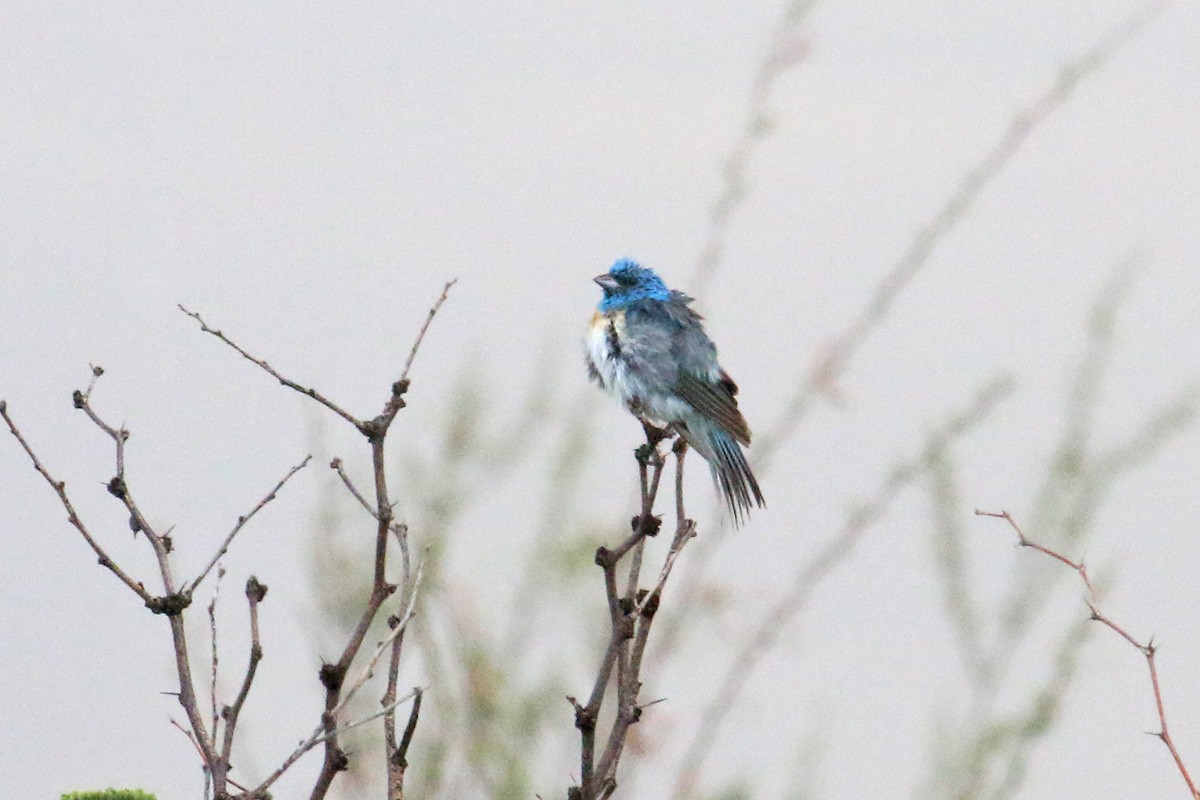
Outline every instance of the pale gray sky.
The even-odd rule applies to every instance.
[[[621,254],[640,258],[686,291],[727,154],[740,132],[751,79],[783,7],[773,3],[441,4],[70,4],[9,0],[0,16],[0,396],[116,556],[141,575],[152,565],[101,485],[111,472],[109,447],[69,404],[92,362],[107,368],[96,405],[131,428],[130,479],[157,522],[176,525],[183,571],[201,564],[229,525],[306,452],[316,411],[202,336],[174,306],[184,302],[298,381],[309,381],[363,413],[377,406],[444,279],[460,279],[421,355],[402,431],[418,440],[439,421],[463,363],[485,362],[506,410],[547,345],[565,373],[557,408],[586,389],[577,343],[598,294],[589,279]],[[764,487],[770,506],[719,555],[735,599],[749,613],[775,594],[900,456],[998,370],[1012,371],[1019,388],[988,424],[957,447],[965,506],[1024,510],[1060,426],[1069,366],[1082,347],[1087,311],[1114,264],[1135,249],[1146,255],[1126,306],[1096,428],[1100,446],[1120,441],[1146,411],[1200,377],[1200,88],[1200,7],[1179,1],[1046,120],[939,249],[843,378],[844,405],[820,407],[784,449]],[[845,327],[924,221],[1064,65],[1137,7],[1133,2],[829,2],[807,19],[808,56],[771,93],[778,125],[750,165],[750,194],[732,221],[724,265],[700,304],[752,424],[767,429],[823,346]],[[4,785],[12,798],[52,797],[75,788],[141,785],[165,800],[198,796],[199,768],[190,747],[165,721],[176,714],[165,628],[98,566],[10,437],[1,438],[0,701]],[[783,639],[733,718],[712,781],[744,774],[767,797],[779,797],[799,740],[815,721],[832,718],[823,783],[828,798],[911,797],[939,696],[960,684],[932,570],[926,493],[908,492]],[[1200,435],[1192,428],[1109,496],[1087,555],[1118,570],[1109,611],[1163,644],[1160,667],[1178,741],[1200,763],[1200,706],[1195,703]],[[1184,797],[1162,744],[1142,734],[1156,725],[1142,660],[1112,636],[1095,636],[1063,723],[1033,761],[1024,799]],[[231,553],[231,596],[249,571],[271,585],[270,636],[253,732],[281,755],[312,726],[314,662],[304,633],[308,532],[324,476],[315,468],[289,488]],[[520,522],[540,472],[531,465],[486,505],[493,523],[462,528],[453,579],[465,594],[502,591],[508,573],[482,568],[531,533]],[[627,492],[636,427],[618,407],[598,401],[604,456],[583,496],[610,518],[612,492]],[[653,678],[653,692],[673,698],[660,719],[683,728],[725,665],[713,656]],[[1002,526],[968,518],[980,586],[1016,557]],[[1054,625],[1084,612],[1073,584],[1058,595]],[[331,450],[359,459],[358,443],[327,425]],[[560,793],[576,765],[564,760],[540,791]],[[575,742],[565,703],[562,738]],[[733,616],[718,636],[738,638]],[[648,776],[644,797],[664,791]]]

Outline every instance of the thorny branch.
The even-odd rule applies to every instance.
[[[1200,794],[1170,734],[1157,669],[1156,658],[1157,648],[1152,639],[1144,643],[1132,635],[1100,610],[1096,592],[1085,565],[1082,561],[1074,561],[1054,550],[1029,538],[1007,511],[992,512],[976,509],[975,515],[1004,519],[1016,534],[1020,546],[1030,548],[1060,562],[1078,574],[1085,588],[1086,594],[1085,600],[1093,620],[1099,622],[1117,634],[1143,655],[1147,663],[1160,729],[1155,735],[1165,744],[1192,797],[1196,800],[1200,800]]]
[[[636,450],[641,490],[641,512],[631,520],[632,533],[614,551],[600,546],[594,560],[602,568],[611,629],[609,640],[587,703],[581,705],[575,697],[567,697],[575,712],[575,725],[581,735],[581,783],[568,791],[568,800],[602,800],[615,792],[617,770],[630,727],[638,721],[645,706],[639,704],[643,657],[652,623],[659,606],[663,589],[678,555],[695,533],[695,523],[685,516],[683,496],[683,463],[687,448],[681,440],[676,443],[676,529],[660,574],[652,590],[639,588],[641,561],[646,539],[657,534],[661,526],[661,518],[652,514],[666,460],[658,446],[670,434],[647,426],[647,443]],[[597,759],[597,724],[615,670],[616,698],[614,716],[602,751]],[[624,593],[618,591],[618,568],[628,555],[629,561]]]

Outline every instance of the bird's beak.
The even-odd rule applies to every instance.
[[[593,278],[594,282],[607,292],[611,292],[615,291],[619,288],[619,284],[615,278],[609,273],[605,273]]]

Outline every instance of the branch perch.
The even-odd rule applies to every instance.
[[[686,518],[683,497],[683,465],[687,446],[680,440],[675,444],[676,466],[675,494],[676,530],[653,589],[638,588],[646,538],[658,534],[662,519],[652,514],[666,460],[658,446],[671,434],[646,425],[647,443],[636,450],[641,490],[641,511],[631,521],[632,532],[616,549],[598,548],[595,561],[602,568],[611,629],[609,640],[587,703],[581,705],[575,697],[567,697],[575,712],[575,726],[581,733],[581,783],[568,791],[568,800],[603,800],[615,792],[617,769],[631,726],[639,721],[644,706],[639,704],[643,656],[665,584],[682,549],[695,534],[695,522]],[[596,729],[614,671],[616,696],[614,716],[602,752],[597,760]],[[624,594],[618,592],[618,566],[629,557]]]

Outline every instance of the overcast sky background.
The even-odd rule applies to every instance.
[[[199,567],[231,524],[309,450],[318,412],[203,335],[174,306],[185,303],[293,378],[313,384],[361,414],[375,413],[445,279],[460,279],[418,359],[410,401],[395,431],[420,445],[442,418],[464,364],[483,364],[502,420],[541,358],[557,363],[556,410],[587,390],[577,342],[599,294],[589,279],[625,254],[644,260],[676,287],[688,290],[728,152],[740,134],[753,76],[783,10],[777,3],[431,4],[69,4],[9,0],[0,16],[0,397],[96,531],[133,573],[150,575],[151,563],[101,484],[111,476],[111,448],[69,403],[94,362],[108,371],[95,395],[98,411],[131,427],[129,478],[153,521],[175,525],[181,572]],[[770,504],[719,555],[731,590],[749,608],[787,587],[793,569],[930,429],[1001,370],[1017,377],[1016,394],[957,448],[966,507],[1026,509],[1059,429],[1070,368],[1081,351],[1088,310],[1118,260],[1141,253],[1095,425],[1101,446],[1120,441],[1152,407],[1200,380],[1200,6],[1176,2],[1045,121],[936,252],[840,383],[845,403],[820,406],[783,450],[763,488]],[[804,24],[808,56],[776,85],[769,101],[778,124],[751,162],[749,194],[732,221],[724,264],[699,303],[753,427],[768,427],[828,341],[847,325],[920,226],[1060,69],[1138,7],[1130,2],[829,2]],[[176,715],[165,627],[97,564],[8,434],[0,440],[0,676],[0,775],[11,798],[106,786],[143,786],[164,800],[199,796],[199,771],[191,747],[166,721]],[[956,679],[932,570],[926,494],[908,492],[818,597],[753,682],[708,779],[747,777],[763,797],[781,797],[803,732],[830,718],[821,784],[827,798],[909,797],[930,735],[930,708]],[[1198,608],[1200,434],[1191,428],[1121,484],[1104,506],[1088,557],[1117,571],[1107,609],[1139,635],[1155,634],[1174,733],[1186,758],[1200,766]],[[1062,725],[1035,757],[1024,799],[1185,797],[1156,728],[1143,660],[1115,637],[1096,633]],[[251,571],[270,584],[268,657],[246,723],[282,754],[313,725],[315,664],[304,629],[309,537],[324,469],[300,475],[230,553],[230,596]],[[542,474],[529,461],[461,532],[453,581],[481,606],[511,578],[502,555],[533,534],[521,521]],[[636,424],[597,396],[602,452],[578,515],[613,514],[612,493],[629,492]],[[696,658],[652,685],[671,724],[683,727],[724,666]],[[969,518],[980,586],[1017,556],[1001,524]],[[325,419],[327,446],[363,469],[361,445]],[[1060,622],[1085,612],[1072,583],[1054,606]],[[576,766],[565,760],[540,792],[560,794]],[[576,741],[565,703],[562,737]],[[737,639],[735,619],[714,636]]]

